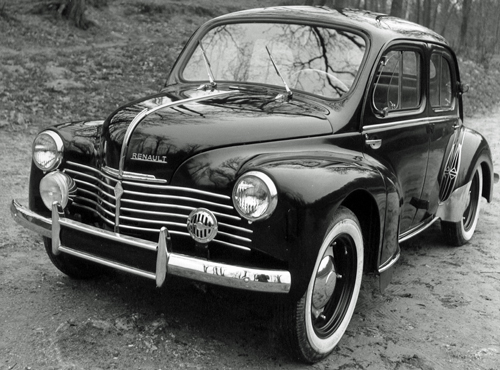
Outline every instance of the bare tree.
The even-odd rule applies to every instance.
[[[486,65],[492,57],[500,51],[500,0],[302,0],[302,2],[311,5],[322,5],[332,7],[351,7],[389,14],[400,18],[404,18],[423,25],[434,30],[447,38],[450,44],[458,53],[465,54],[477,61]]]
[[[87,20],[85,16],[86,6],[86,0],[44,0],[36,5],[36,6],[33,10],[34,13],[38,13],[55,12],[60,16],[69,20],[73,22],[75,26],[79,28],[86,29],[90,26],[91,22]]]
[[[430,27],[431,25],[431,0],[423,0],[422,24],[427,27]]]
[[[404,14],[403,11],[403,0],[393,0],[391,6],[390,15],[393,16],[397,17],[402,18]]]
[[[469,15],[471,10],[472,0],[463,0],[462,5],[462,23],[460,29],[460,34],[459,45],[461,45],[459,50],[462,51],[466,50],[467,44],[467,35],[469,23]]]
[[[339,8],[343,8],[348,6],[349,5],[348,2],[350,1],[346,0],[335,0],[334,2],[334,6]]]

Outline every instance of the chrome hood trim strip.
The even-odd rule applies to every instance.
[[[237,90],[235,91],[230,91],[220,92],[204,96],[201,96],[183,99],[175,102],[165,103],[167,104],[160,105],[149,110],[146,108],[139,113],[132,121],[128,127],[125,134],[122,145],[121,150],[119,164],[118,174],[120,179],[122,179],[124,175],[125,158],[128,151],[129,144],[133,133],[135,129],[142,120],[147,116],[161,109],[170,108],[179,106],[183,105],[187,103],[198,102],[213,99],[211,98],[237,94],[240,92]]]

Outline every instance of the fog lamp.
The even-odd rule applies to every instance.
[[[40,169],[47,172],[57,168],[62,163],[64,145],[62,139],[56,132],[47,130],[47,131],[42,132],[34,139],[32,152],[33,160],[36,166]]]
[[[42,180],[39,185],[41,197],[46,207],[51,211],[53,202],[58,202],[64,209],[67,205],[70,197],[76,190],[76,185],[73,179],[66,174],[59,171],[48,173]]]
[[[264,173],[256,171],[251,171],[241,176],[236,183],[233,189],[233,202],[238,213],[244,218],[250,221],[262,220],[268,218],[273,212],[277,204],[277,190],[273,181]]]

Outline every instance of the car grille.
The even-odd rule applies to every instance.
[[[73,200],[72,207],[91,212],[99,217],[109,228],[113,228],[123,235],[137,235],[150,240],[158,240],[159,229],[165,225],[173,236],[179,236],[191,238],[186,226],[188,215],[197,208],[207,208],[217,217],[219,230],[215,239],[211,242],[231,248],[250,250],[252,239],[252,230],[241,226],[245,224],[233,208],[231,198],[225,195],[188,188],[130,180],[120,180],[94,168],[73,162],[67,162],[65,172],[74,179],[78,189],[76,196]],[[117,198],[116,194],[122,192],[117,209]]]

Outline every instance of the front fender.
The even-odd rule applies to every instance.
[[[74,161],[89,166],[96,167],[97,160],[103,121],[101,120],[88,120],[90,121],[67,122],[57,124],[41,130],[39,133],[49,130],[56,132],[61,137],[64,147],[64,153],[62,162],[59,168],[64,168],[67,161]],[[40,181],[46,174],[31,161],[31,169],[29,191],[29,209],[45,216],[50,215],[50,210],[47,209],[41,200],[39,188]]]
[[[242,167],[241,173],[253,170],[262,171],[272,178],[278,189],[279,200],[277,209],[270,219],[255,224],[255,242],[260,243],[267,243],[278,235],[282,235],[285,240],[287,260],[292,278],[292,286],[289,297],[296,300],[303,295],[310,280],[319,249],[329,229],[334,214],[340,205],[349,198],[348,204],[356,204],[350,194],[366,193],[366,199],[371,198],[376,207],[380,223],[376,225],[378,238],[364,249],[375,249],[374,254],[378,254],[382,224],[385,218],[385,184],[379,172],[372,168],[362,157],[341,154],[337,156],[331,153],[312,152],[308,153],[295,153],[265,155],[254,158]],[[358,219],[363,217],[362,204],[357,207]]]

